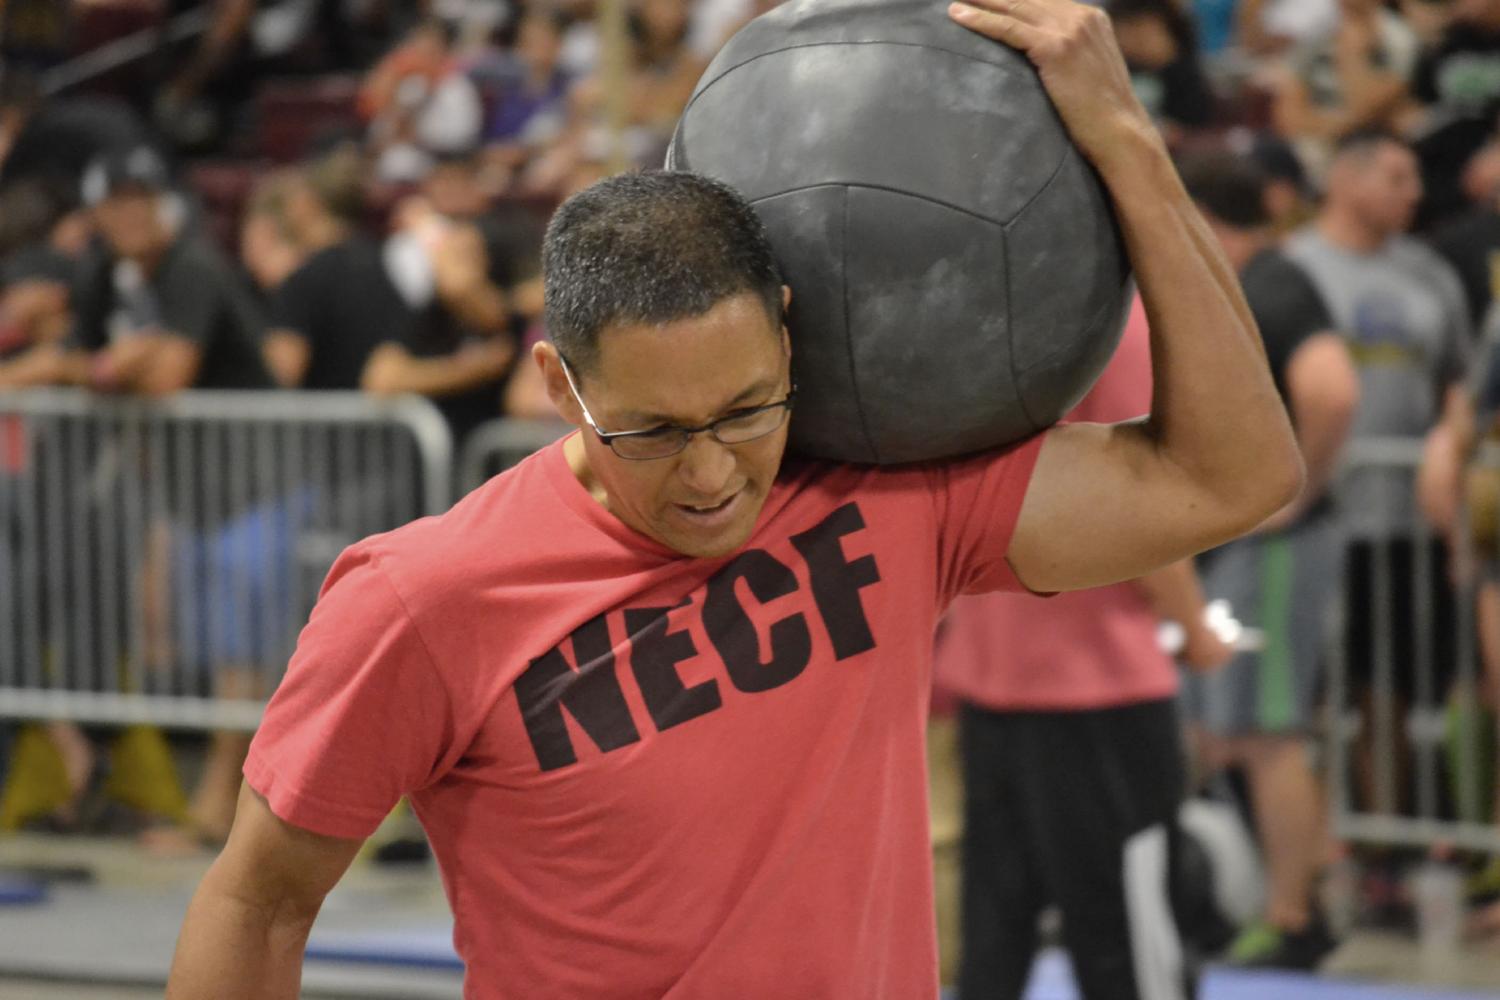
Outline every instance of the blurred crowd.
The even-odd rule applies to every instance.
[[[548,213],[563,198],[613,171],[660,165],[677,118],[718,47],[771,0],[630,0],[619,39],[587,0],[0,0],[0,388],[74,384],[105,393],[159,396],[189,388],[338,389],[432,397],[459,439],[495,416],[550,417],[551,405],[525,355],[542,330],[540,243]],[[1428,454],[1416,503],[1437,534],[1455,544],[1466,460],[1491,430],[1500,388],[1489,358],[1500,331],[1500,43],[1500,0],[1106,0],[1138,94],[1178,155],[1226,157],[1255,173],[1268,226],[1316,287],[1361,374],[1363,396],[1353,435],[1420,439]],[[1500,707],[1500,583],[1479,588],[1479,641],[1490,669],[1475,698]],[[1356,542],[1410,544],[1400,509],[1375,502],[1349,513]],[[87,743],[63,726],[54,731],[81,796],[91,770]],[[234,804],[224,790],[199,802],[198,829],[222,838]]]
[[[632,0],[615,62],[591,0],[427,2],[320,0],[5,0],[0,22],[0,385],[75,382],[113,391],[168,392],[178,388],[268,386],[422,393],[439,399],[460,435],[486,416],[545,414],[548,405],[518,357],[539,331],[539,237],[549,210],[563,197],[611,171],[658,164],[693,85],[723,40],[767,7],[765,0]],[[1387,130],[1415,151],[1421,180],[1412,225],[1451,263],[1463,284],[1470,329],[1481,330],[1492,295],[1491,255],[1499,241],[1500,3],[1489,0],[1112,0],[1108,5],[1140,96],[1176,149],[1224,148],[1252,160],[1268,175],[1276,224],[1289,231],[1310,218],[1324,192],[1331,155],[1341,139],[1366,130]],[[160,338],[119,336],[181,315],[175,351],[159,356]],[[178,270],[204,280],[167,280]]]

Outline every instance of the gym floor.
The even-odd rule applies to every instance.
[[[159,996],[186,900],[211,859],[206,856],[176,859],[147,858],[129,842],[20,835],[0,839],[0,868],[84,866],[96,874],[91,885],[57,885],[46,903],[0,907],[0,996],[8,1000],[129,1000]],[[327,902],[313,938],[333,953],[349,942],[365,942],[363,950],[380,955],[392,941],[409,940],[411,958],[427,967],[370,962],[309,961],[304,975],[304,996],[416,1000],[460,997],[460,977],[440,958],[448,912],[434,871],[429,867],[393,871],[358,862]],[[1355,935],[1331,958],[1322,979],[1284,978],[1275,983],[1219,972],[1209,974],[1203,1000],[1243,1000],[1274,995],[1280,1000],[1500,1000],[1500,942],[1469,946],[1458,960],[1424,968],[1414,943],[1400,936],[1367,932]],[[1058,959],[1040,966],[1029,997],[1033,1000],[1066,1000],[1074,996]]]

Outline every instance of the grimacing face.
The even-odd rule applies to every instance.
[[[578,376],[581,398],[604,432],[645,429],[667,424],[701,426],[735,411],[784,399],[791,385],[789,340],[785,328],[768,316],[761,300],[749,293],[726,298],[702,315],[659,325],[611,327],[600,335],[597,367]],[[584,432],[571,441],[570,463],[586,487],[620,520],[642,534],[686,556],[712,558],[731,554],[747,542],[780,468],[786,445],[789,420],[771,435],[727,447],[707,433],[695,434],[683,452],[660,460],[633,461],[620,458],[589,429],[567,385],[554,347],[548,342],[535,348],[552,400],[564,417]]]

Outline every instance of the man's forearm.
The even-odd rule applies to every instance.
[[[315,914],[275,913],[217,891],[211,871],[191,903],[175,951],[166,993],[167,1000],[293,1000],[299,996],[302,963],[307,940]]]
[[[475,283],[445,298],[445,303],[465,327],[477,333],[488,335],[498,335],[508,332],[510,316],[506,293],[488,280]]]
[[[1231,497],[1285,492],[1284,475],[1268,482],[1266,472],[1298,467],[1295,439],[1272,380],[1258,331],[1236,276],[1203,219],[1189,199],[1164,148],[1155,136],[1139,135],[1123,139],[1117,153],[1098,165],[1111,194],[1152,330],[1153,404],[1150,418],[1142,427],[1162,455],[1215,495]]]
[[[1138,579],[1135,583],[1156,616],[1161,620],[1175,622],[1189,629],[1202,621],[1205,607],[1204,595],[1192,559],[1174,562]]]

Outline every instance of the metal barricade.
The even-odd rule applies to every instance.
[[[1344,840],[1381,844],[1500,851],[1500,830],[1493,821],[1494,776],[1485,773],[1498,736],[1493,722],[1484,722],[1475,614],[1475,595],[1487,576],[1472,546],[1467,504],[1460,503],[1452,552],[1412,504],[1409,522],[1400,532],[1380,537],[1352,536],[1347,550],[1343,594],[1328,640],[1326,762],[1334,833]],[[1389,439],[1354,442],[1347,455],[1339,498],[1343,507],[1358,503],[1359,474],[1374,471],[1404,479],[1414,498],[1422,455],[1421,440]],[[1500,471],[1500,456],[1486,452],[1481,462]]]
[[[0,393],[0,716],[112,723],[146,722],[192,728],[252,729],[279,678],[328,568],[344,545],[448,506],[452,477],[452,444],[446,424],[431,402],[413,397],[380,400],[357,393],[187,392],[159,401],[103,398],[73,389]]]
[[[473,430],[465,439],[460,450],[457,466],[457,481],[460,491],[466,492],[476,488],[491,477],[515,465],[536,451],[552,443],[573,429],[561,421],[538,420],[498,419],[488,422]]]

